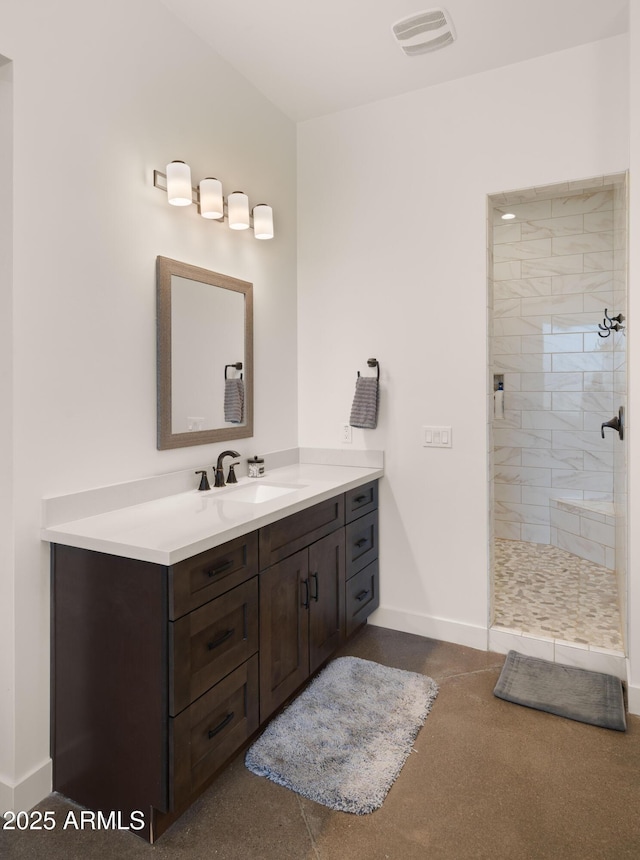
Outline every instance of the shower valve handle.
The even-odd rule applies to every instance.
[[[610,421],[601,423],[601,433],[603,440],[605,437],[605,428],[610,428],[618,432],[620,440],[624,440],[624,407],[620,406],[618,415],[613,417]]]

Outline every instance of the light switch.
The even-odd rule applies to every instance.
[[[425,426],[422,428],[423,434],[423,447],[436,447],[440,448],[447,447],[452,447],[452,428],[449,426]]]

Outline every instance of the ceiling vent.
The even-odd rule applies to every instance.
[[[452,44],[456,37],[455,30],[449,14],[445,9],[437,8],[418,13],[399,21],[393,25],[392,29],[394,36],[403,52],[409,56],[424,54]]]

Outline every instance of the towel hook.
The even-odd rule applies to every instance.
[[[377,378],[379,382],[380,376],[380,364],[376,358],[369,358],[367,361],[367,365],[370,367],[377,367]],[[360,377],[360,371],[358,371],[356,376]]]
[[[621,313],[616,316],[611,317],[607,314],[609,309],[605,308],[604,315],[603,324],[598,324],[599,331],[598,334],[601,338],[605,338],[609,336],[612,330],[616,331],[624,331],[624,327],[622,324],[626,318]]]
[[[242,371],[243,367],[243,362],[237,362],[235,363],[225,365],[224,374],[225,381],[227,378],[227,371],[230,367],[240,371]],[[243,374],[241,372],[240,376],[241,380],[243,378]]]

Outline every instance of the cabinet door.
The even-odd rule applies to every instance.
[[[308,645],[309,611],[308,551],[305,549],[260,573],[260,718],[262,722],[306,680],[309,674],[309,650]]]
[[[345,634],[345,534],[343,528],[310,546],[309,551],[310,621],[309,639],[310,671],[312,674],[343,642]]]

